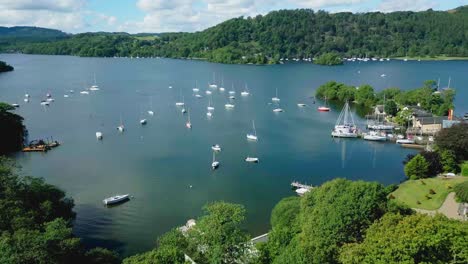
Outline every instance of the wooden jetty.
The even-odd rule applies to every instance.
[[[426,147],[425,145],[411,144],[401,144],[401,147],[407,148],[418,149],[425,149]]]
[[[60,146],[60,143],[57,141],[47,141],[47,142],[43,140],[33,140],[26,146],[21,150],[24,152],[46,152],[51,149],[56,147]]]
[[[51,148],[46,145],[37,145],[35,146],[27,146],[22,149],[23,152],[46,152]]]

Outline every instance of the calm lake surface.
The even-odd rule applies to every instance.
[[[318,86],[331,80],[357,85],[369,83],[377,90],[392,86],[404,89],[420,87],[424,80],[440,78],[442,87],[446,87],[449,77],[457,91],[456,111],[458,115],[468,112],[468,61],[440,62],[387,62],[349,63],[339,67],[326,67],[303,63],[269,66],[225,65],[204,62],[164,59],[123,59],[1,54],[0,59],[16,67],[14,72],[0,74],[0,101],[22,104],[17,112],[24,117],[31,139],[53,137],[64,144],[46,154],[34,153],[18,153],[15,157],[26,174],[41,177],[65,190],[75,200],[77,216],[74,232],[90,245],[110,247],[126,255],[153,248],[157,236],[200,215],[202,206],[207,202],[219,200],[244,204],[248,213],[246,227],[254,237],[268,231],[271,208],[281,199],[294,194],[288,185],[294,180],[317,185],[337,177],[375,181],[385,184],[398,183],[404,179],[402,160],[411,151],[389,143],[376,143],[359,140],[332,140],[330,132],[341,109],[334,107],[330,113],[318,113],[310,98]],[[212,100],[215,110],[211,120],[206,117],[208,101],[205,92],[214,72],[219,80],[224,77],[225,92],[213,91]],[[135,197],[130,202],[108,209],[102,205],[102,199],[118,193],[129,193]],[[182,95],[191,114],[192,131],[185,128],[186,118],[175,105]],[[211,171],[212,152],[210,146],[219,143],[224,150],[216,157],[221,163],[219,170]],[[286,112],[277,114],[272,112],[271,97],[275,96],[275,88],[278,88],[281,106]],[[236,92],[235,109],[227,111],[224,107],[233,83]],[[94,72],[101,90],[83,96],[78,92],[94,83]],[[259,141],[255,143],[246,141],[246,133],[251,132],[254,118]],[[51,93],[55,100],[49,107],[40,106],[40,100],[45,99],[46,93]],[[260,157],[260,164],[248,164],[243,160],[248,154]],[[197,80],[203,99],[194,98],[192,90]],[[122,117],[127,131],[120,135],[116,129]],[[240,97],[246,82],[252,96]],[[103,132],[104,140],[96,141],[95,131]],[[31,94],[30,103],[23,103],[24,93]],[[140,118],[147,118],[148,123],[145,127],[139,124]],[[296,103],[307,103],[310,108],[298,108]],[[76,91],[68,98],[62,97],[70,89]],[[354,116],[358,124],[364,128],[365,121]],[[146,113],[151,109],[156,113],[153,117]]]

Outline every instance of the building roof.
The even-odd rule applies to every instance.
[[[439,124],[442,124],[443,122],[443,120],[447,120],[448,118],[447,116],[439,117],[434,117],[430,116],[432,117],[417,117],[417,119],[421,125]]]

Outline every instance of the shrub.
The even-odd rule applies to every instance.
[[[461,166],[461,175],[464,176],[468,176],[468,161],[465,161]]]
[[[464,203],[468,203],[468,181],[466,181],[464,182],[459,184],[454,187],[454,192],[455,190],[457,200]]]
[[[422,155],[418,154],[407,163],[404,168],[404,171],[407,176],[408,177],[413,180],[424,178],[428,178],[428,169],[429,165],[425,158]]]
[[[432,189],[430,189],[429,192],[429,194],[433,195],[437,193]]]

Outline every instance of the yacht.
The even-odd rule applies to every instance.
[[[207,117],[211,118],[213,116],[212,112],[208,112],[206,113]]]
[[[225,108],[228,109],[232,109],[236,106],[234,104],[228,103],[226,105],[225,103]]]
[[[103,138],[103,133],[101,132],[96,132],[95,135],[96,133],[96,137],[98,140],[102,140]]]
[[[410,139],[399,139],[395,142],[398,144],[414,144],[415,142],[414,140]]]
[[[281,112],[285,112],[284,111],[282,108],[276,107],[278,108],[275,108],[274,107],[273,112],[277,113]]]
[[[306,107],[307,105],[303,103],[298,103],[297,106],[300,107]]]
[[[354,123],[354,120],[351,113],[349,113],[350,111],[349,103],[347,101],[340,114],[333,130],[331,134],[332,137],[349,138],[357,138],[358,134],[357,133],[357,129]]]
[[[365,139],[363,140],[376,141],[386,141],[387,139],[387,137],[378,133],[375,131],[371,131],[363,137]]]
[[[212,93],[212,92],[208,90],[205,92],[207,95],[211,95]]]
[[[120,132],[124,132],[125,128],[122,121],[122,119],[120,116],[120,124],[117,128],[118,131]]]
[[[248,156],[249,157],[246,157],[245,161],[251,163],[258,163],[259,161],[260,160],[256,157],[252,157]]]
[[[214,83],[216,83],[215,78],[215,73],[213,73],[213,82],[208,85],[210,89],[211,88],[217,88],[218,86]]]
[[[252,133],[247,134],[247,136],[246,136],[248,140],[257,141],[258,139],[256,132],[255,125],[254,121],[252,119],[253,132],[255,133],[251,134]]]
[[[196,84],[195,88],[192,89],[194,93],[195,92],[199,92],[198,83],[196,80]]]
[[[88,91],[84,90],[85,91],[81,91],[80,94],[88,95],[90,93]]]
[[[99,89],[99,88],[96,82],[96,76],[94,73],[94,85],[92,85],[89,89],[89,90],[94,91],[98,91]]]
[[[245,86],[245,90],[241,92],[241,96],[247,96],[251,93],[248,92],[247,83]]]
[[[129,193],[124,195],[117,195],[104,199],[103,202],[106,205],[112,205],[124,202],[130,199]]]
[[[279,102],[280,100],[280,98],[278,96],[278,90],[276,87],[276,96],[271,99],[273,102]]]

